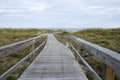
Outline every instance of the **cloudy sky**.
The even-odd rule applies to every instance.
[[[0,0],[0,27],[3,28],[7,27],[16,28],[87,28],[96,27],[107,28],[111,28],[120,27],[120,0]]]

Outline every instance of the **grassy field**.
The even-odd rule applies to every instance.
[[[72,35],[74,35],[78,37],[88,41],[96,44],[110,49],[116,51],[120,53],[120,28],[118,29],[90,29],[76,32]]]
[[[6,28],[8,29],[0,29],[0,46],[1,46],[9,44],[23,40],[36,36],[42,34],[52,32],[52,30],[42,29],[10,29]]]
[[[73,33],[63,32],[62,35],[73,35],[77,37],[85,40],[93,43],[99,45],[103,47],[108,48],[112,50],[120,53],[120,28],[116,29],[89,29],[83,30],[76,32]]]

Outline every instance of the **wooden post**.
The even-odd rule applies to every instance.
[[[32,50],[34,50],[35,46],[35,38],[33,41]]]
[[[81,52],[80,46],[78,46],[77,44],[77,50],[80,54]]]
[[[66,47],[70,48],[69,47],[69,44],[70,43],[66,42]]]
[[[103,70],[104,74],[103,72],[104,76],[103,74],[103,80],[114,80],[115,74],[115,72],[111,69],[113,68],[109,68],[111,67],[105,65],[104,68],[104,72]]]
[[[73,49],[71,45],[70,44],[72,43],[70,43],[68,44],[70,49],[75,57],[76,57],[76,54]]]
[[[32,52],[35,48],[35,38],[33,41],[32,48]],[[32,61],[35,57],[35,54],[34,52],[32,59]]]
[[[73,53],[73,49],[71,45],[70,44],[70,48]]]
[[[78,46],[77,44],[77,50],[80,55],[81,52],[80,46]],[[78,55],[77,54],[76,58],[78,61],[79,62],[80,62],[79,59]]]

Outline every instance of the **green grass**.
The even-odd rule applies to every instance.
[[[8,76],[6,80],[16,80],[14,77],[10,76],[9,77]]]
[[[120,40],[120,28],[118,29],[92,29],[84,30],[73,33],[73,35],[77,36],[78,37],[88,41],[96,44],[110,49],[116,51],[120,53],[120,42],[119,44]]]
[[[0,46],[6,45],[9,44],[23,40],[36,36],[42,34],[52,32],[52,30],[42,29],[11,29],[8,28],[4,29],[0,29]]]
[[[69,33],[64,31],[61,35],[73,35],[77,37],[85,40],[95,44],[99,45],[103,47],[108,48],[112,50],[120,53],[120,28],[116,29],[99,29],[95,28],[97,29],[89,29],[78,31],[79,32]]]

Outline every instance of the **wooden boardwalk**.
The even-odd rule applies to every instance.
[[[31,64],[23,73],[19,78],[18,80],[88,80],[85,74],[75,59],[75,58],[72,52],[65,46],[57,41],[55,37],[51,34],[49,34],[48,37],[47,42],[45,47],[42,51]]]

